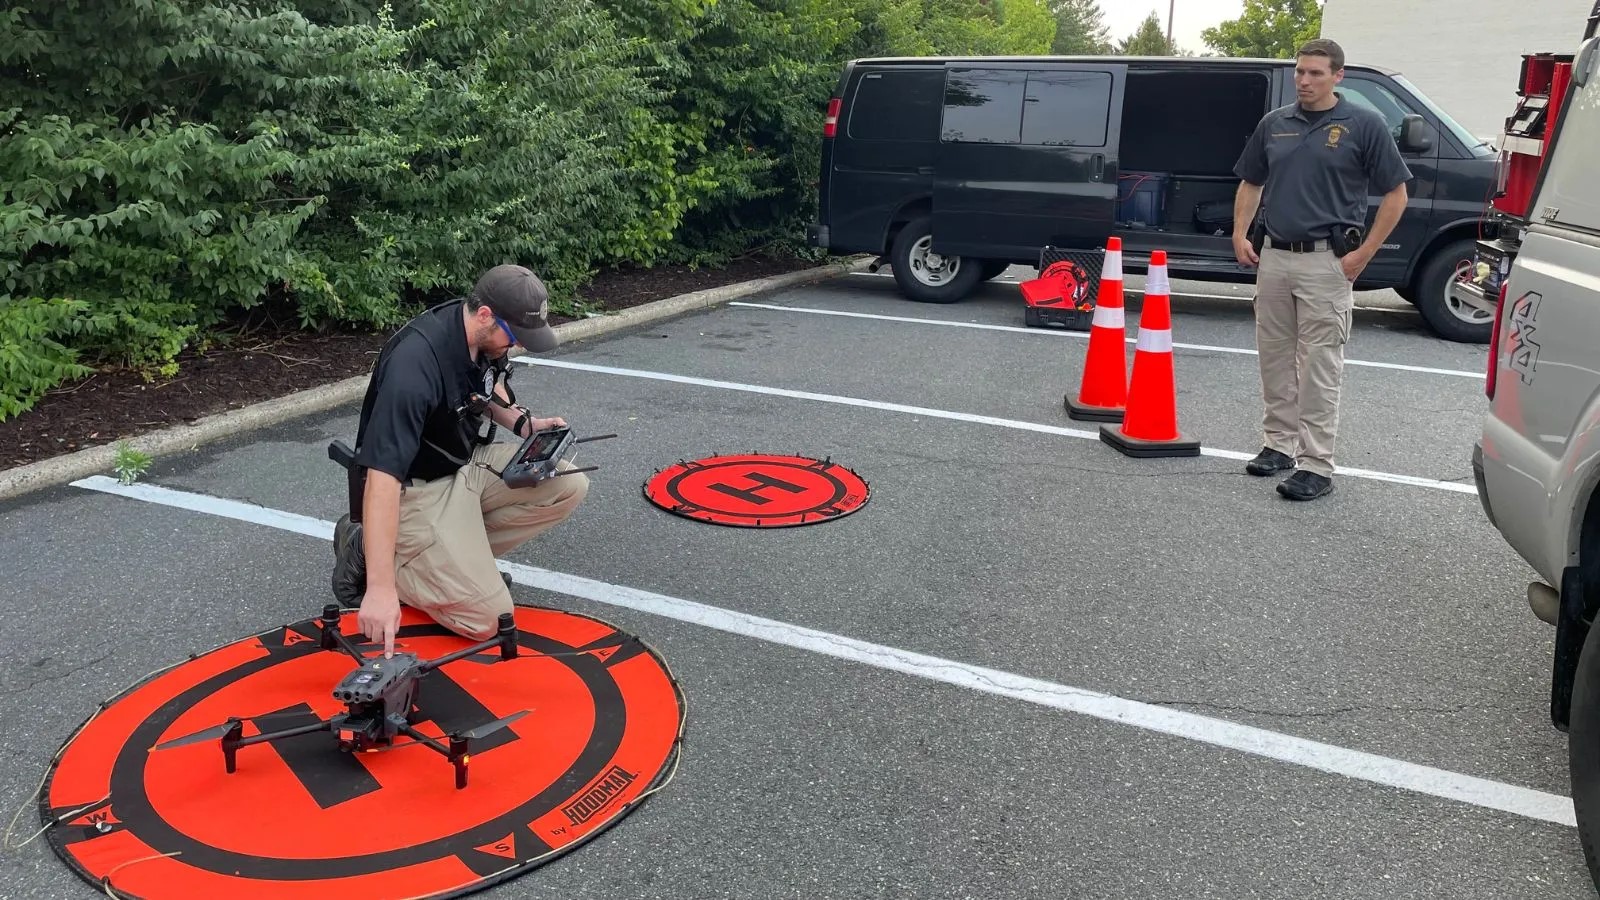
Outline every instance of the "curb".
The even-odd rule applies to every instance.
[[[368,375],[361,375],[234,410],[203,417],[190,424],[127,438],[128,445],[153,457],[195,449],[210,442],[358,401],[366,390]],[[628,308],[614,314],[591,317],[553,326],[563,345],[601,336],[769,291],[811,283],[866,269],[874,257],[857,259],[684,294]],[[0,500],[8,500],[31,492],[113,470],[117,444],[112,442],[0,472]]]

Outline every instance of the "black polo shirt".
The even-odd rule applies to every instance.
[[[1297,103],[1272,111],[1262,119],[1248,141],[1233,173],[1246,182],[1265,186],[1262,203],[1268,233],[1282,241],[1324,240],[1339,225],[1364,226],[1367,220],[1369,189],[1385,194],[1412,178],[1385,120],[1374,111],[1354,105],[1340,96],[1332,109],[1308,115]]]
[[[462,301],[455,300],[420,314],[396,335],[379,355],[368,389],[357,439],[357,463],[369,469],[385,472],[403,481],[407,479],[430,480],[451,475],[460,467],[439,448],[464,461],[471,457],[476,430],[463,423],[457,411],[471,392],[487,396],[494,383],[494,372],[486,360],[476,362],[470,357],[462,315]]]

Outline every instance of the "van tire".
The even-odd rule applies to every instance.
[[[1461,263],[1475,259],[1476,240],[1458,239],[1447,243],[1431,254],[1419,270],[1411,289],[1412,301],[1431,330],[1440,337],[1454,342],[1487,344],[1492,336],[1493,317],[1477,316],[1471,308],[1448,296]]]
[[[931,239],[931,217],[923,216],[909,222],[897,233],[891,249],[890,260],[893,275],[902,294],[910,300],[931,303],[954,303],[968,295],[983,278],[984,260],[959,257],[939,257],[929,253],[928,243]],[[928,258],[931,254],[937,259],[937,265],[930,269]]]
[[[1600,890],[1600,765],[1595,764],[1600,760],[1600,627],[1590,627],[1573,678],[1568,730],[1570,782],[1580,840],[1588,869],[1596,888]]]

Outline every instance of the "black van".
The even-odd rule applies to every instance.
[[[923,302],[952,303],[1014,263],[1037,265],[1044,246],[1101,250],[1111,235],[1122,238],[1126,271],[1142,272],[1151,250],[1165,249],[1174,278],[1253,283],[1255,270],[1238,265],[1232,250],[1233,167],[1259,119],[1272,109],[1295,102],[1294,61],[1220,58],[1070,57],[920,57],[859,59],[847,63],[826,111],[817,221],[808,228],[808,242],[836,253],[875,253],[890,266],[904,296]],[[1346,100],[1376,109],[1388,122],[1414,176],[1404,217],[1357,284],[1358,289],[1393,288],[1417,306],[1433,332],[1452,341],[1488,342],[1492,317],[1454,298],[1450,283],[1472,264],[1481,216],[1496,190],[1496,151],[1466,131],[1396,72],[1348,64],[1339,91]]]

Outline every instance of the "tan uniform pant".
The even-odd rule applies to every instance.
[[[499,615],[513,610],[512,598],[496,567],[496,558],[569,518],[585,497],[589,487],[586,473],[559,476],[527,488],[510,488],[494,473],[474,464],[462,467],[454,476],[406,485],[402,491],[396,549],[396,588],[400,601],[425,613],[440,624],[470,639],[483,640],[493,635]],[[477,448],[471,459],[501,470],[518,449],[518,444],[496,443]]]
[[[1301,253],[1265,248],[1260,254],[1255,305],[1257,341],[1265,411],[1263,421],[1264,445],[1296,459],[1299,468],[1332,477],[1345,346],[1350,336],[1353,286],[1343,273],[1341,261],[1330,251]]]

